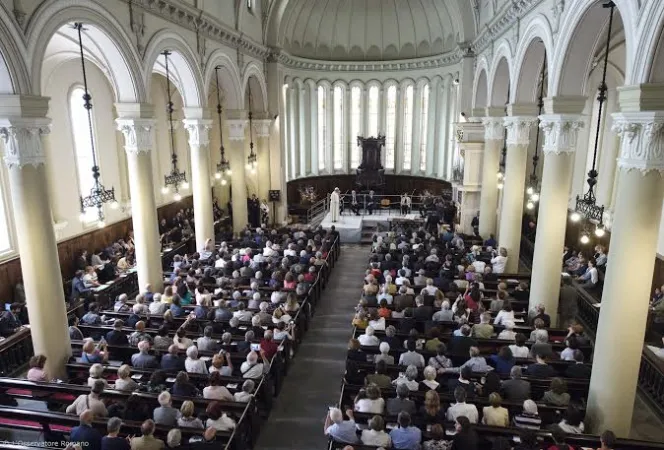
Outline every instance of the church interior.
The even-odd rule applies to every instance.
[[[72,450],[219,450],[572,450],[581,449],[664,450],[664,0],[0,0],[0,405],[0,448],[15,450],[50,447]]]

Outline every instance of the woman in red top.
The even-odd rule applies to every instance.
[[[473,312],[477,312],[481,301],[481,293],[479,287],[475,282],[472,286],[469,292],[468,289],[465,295],[464,294],[464,299],[468,308],[470,308]]]
[[[381,317],[386,318],[386,319],[391,317],[391,311],[387,306],[387,301],[384,299],[379,302],[380,307],[377,312],[378,312],[379,317]]]

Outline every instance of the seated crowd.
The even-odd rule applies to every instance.
[[[573,323],[565,330],[552,329],[550,317],[541,305],[527,311],[529,293],[527,281],[512,281],[514,274],[503,276],[506,251],[466,244],[460,235],[446,232],[439,237],[422,229],[393,231],[375,238],[360,300],[353,319],[354,335],[349,344],[341,405],[347,408],[345,420],[342,409],[330,408],[324,432],[336,442],[407,450],[477,449],[482,438],[475,429],[476,424],[492,427],[511,427],[520,438],[519,449],[563,448],[566,434],[584,433],[584,399],[587,394],[591,368],[585,361],[591,356],[589,341],[579,324]],[[551,429],[556,445],[543,447],[534,433],[541,429]],[[491,436],[494,448],[512,448],[503,438]],[[616,440],[608,431],[603,437],[610,443]]]
[[[320,228],[308,231],[268,230],[258,229],[244,232],[239,240],[223,241],[217,248],[210,242],[201,253],[174,257],[172,271],[162,292],[156,292],[148,285],[131,301],[127,294],[120,294],[113,304],[104,305],[91,301],[83,317],[72,317],[69,329],[74,355],[80,355],[67,368],[71,379],[76,379],[79,372],[86,370],[87,379],[77,377],[91,390],[78,396],[66,409],[66,413],[79,415],[81,423],[72,433],[71,441],[87,442],[92,449],[106,448],[105,439],[116,438],[121,424],[116,418],[141,422],[143,437],[131,439],[131,448],[141,448],[159,426],[173,427],[167,437],[169,447],[180,438],[179,429],[201,429],[201,434],[193,437],[194,441],[213,441],[216,431],[232,431],[236,426],[245,405],[252,401],[262,380],[279,361],[282,348],[290,349],[297,336],[296,320],[311,287],[328,266],[327,258],[337,236],[334,230],[326,231]],[[38,382],[55,381],[45,370],[46,357],[37,354],[31,360],[27,380]],[[91,420],[109,417],[107,438],[88,430]],[[136,396],[138,392],[155,394],[159,407],[151,408]],[[117,401],[116,395],[106,396],[106,389],[126,393],[123,401]],[[161,448],[165,444],[160,441],[149,448]],[[173,406],[175,399],[180,408]]]

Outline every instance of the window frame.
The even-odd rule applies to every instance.
[[[351,169],[357,168],[360,165],[362,157],[361,152],[361,148],[357,143],[357,137],[361,134],[362,106],[362,87],[358,85],[350,86],[350,152],[351,150],[350,161]]]
[[[345,113],[346,107],[345,102],[346,88],[342,85],[336,85],[332,87],[332,116],[333,120],[332,141],[332,172],[343,171],[345,154],[344,154],[346,134],[345,123]]]
[[[431,91],[429,83],[426,83],[421,90],[421,95],[420,128],[420,146],[419,150],[420,154],[420,164],[419,171],[426,172],[427,156],[428,123],[429,117],[428,111]]]
[[[411,171],[412,169],[413,134],[414,96],[414,84],[410,84],[404,87],[404,99],[402,107],[403,127],[402,125],[403,131],[402,141],[403,147],[403,160],[401,170],[406,171]]]
[[[318,172],[324,172],[327,167],[327,160],[329,152],[329,132],[328,127],[329,109],[327,100],[328,88],[322,84],[317,86],[317,131],[318,153]]]
[[[385,137],[386,141],[385,146],[385,169],[394,171],[396,166],[395,160],[396,158],[397,131],[398,103],[398,85],[392,84],[385,89]],[[392,89],[394,93],[394,103],[392,115],[392,124],[390,127],[390,92]],[[391,157],[388,157],[388,149],[391,143]],[[390,128],[392,128],[392,133],[390,133]]]

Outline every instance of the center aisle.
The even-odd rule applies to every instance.
[[[348,341],[351,336],[353,311],[359,300],[363,275],[369,256],[369,247],[342,245],[341,254],[330,277],[327,287],[320,298],[315,316],[284,381],[283,386],[266,423],[261,430],[256,450],[314,450],[326,448],[327,440],[323,432],[324,420],[328,407],[337,403],[340,395],[340,381],[343,375]]]

